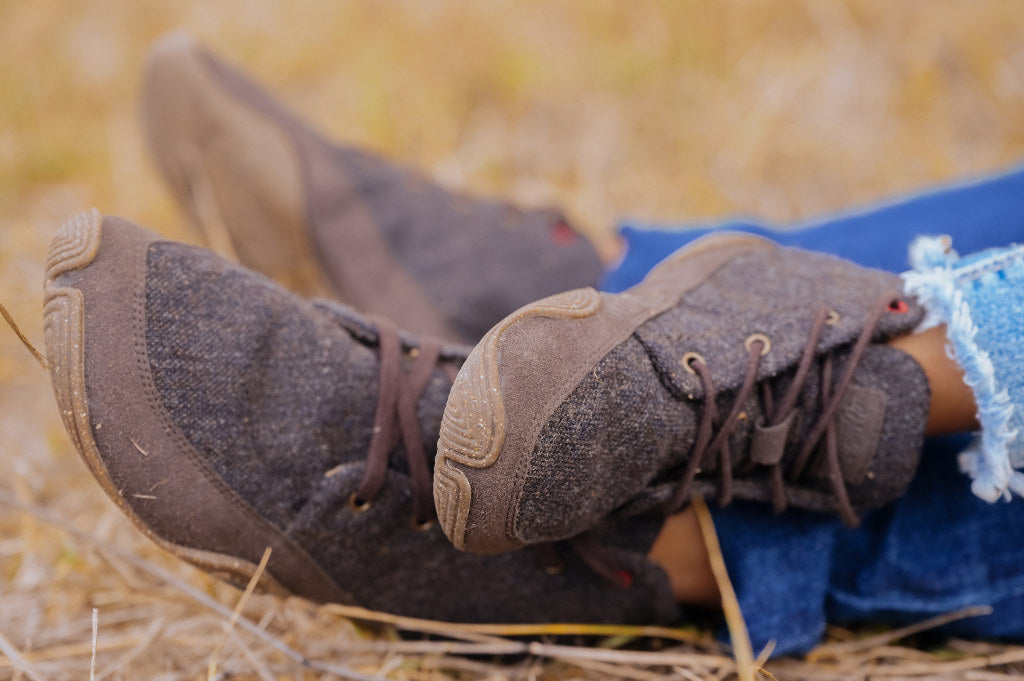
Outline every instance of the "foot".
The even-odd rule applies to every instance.
[[[900,279],[828,257],[779,247],[757,237],[727,234],[696,241],[651,272],[643,283],[617,296],[583,288],[527,305],[494,327],[474,349],[453,386],[442,422],[433,490],[443,528],[458,548],[489,553],[574,536],[612,516],[619,518],[654,510],[677,511],[697,491],[724,504],[735,498],[769,501],[779,510],[789,505],[839,514],[852,526],[864,510],[886,504],[901,495],[916,468],[928,410],[928,385],[920,366],[907,355],[879,343],[912,330],[924,313],[913,301],[901,300]]]
[[[650,523],[625,524],[600,536],[601,560],[564,546],[484,558],[456,552],[435,524],[430,489],[430,468],[451,373],[465,360],[463,350],[398,332],[388,324],[372,322],[339,305],[304,300],[206,250],[167,241],[131,223],[92,212],[71,220],[56,235],[49,255],[45,287],[45,338],[52,380],[65,426],[83,459],[110,498],[151,539],[178,556],[233,582],[246,583],[266,547],[273,548],[263,588],[413,616],[460,621],[665,621],[676,613],[665,574],[644,558],[659,527]],[[597,574],[594,565],[629,575],[630,589]]]
[[[417,174],[356,149],[333,144],[298,119],[238,71],[212,56],[187,35],[173,34],[155,46],[147,66],[143,86],[142,110],[146,136],[160,171],[192,222],[200,227],[213,247],[305,294],[333,295],[364,312],[385,317],[411,331],[473,344],[488,328],[519,306],[553,293],[596,282],[602,270],[595,249],[569,226],[564,217],[554,210],[521,210],[505,202],[478,199],[449,192]]]

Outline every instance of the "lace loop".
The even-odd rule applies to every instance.
[[[440,343],[431,339],[423,342],[407,376],[397,404],[398,419],[409,465],[413,499],[414,518],[418,524],[425,524],[435,517],[432,491],[432,479],[423,445],[423,438],[417,411],[418,402],[429,381],[440,354]]]
[[[781,459],[768,464],[773,506],[777,513],[787,508],[785,481],[797,479],[803,474],[812,455],[823,441],[824,451],[822,455],[838,514],[847,525],[855,526],[860,522],[849,498],[840,467],[835,421],[841,402],[852,384],[853,376],[885,311],[894,311],[887,296],[874,305],[851,351],[839,381],[832,381],[832,355],[826,355],[822,363],[820,414],[809,430],[797,455],[784,472]],[[754,388],[761,359],[770,349],[770,340],[761,334],[753,334],[743,342],[748,355],[746,372],[727,416],[718,420],[717,396],[711,372],[703,358],[696,352],[686,352],[683,363],[686,368],[699,376],[704,388],[704,407],[691,454],[676,490],[664,506],[666,514],[676,512],[687,503],[694,480],[709,457],[718,454],[719,503],[726,506],[733,498],[733,463],[728,441]],[[823,305],[814,316],[806,344],[792,381],[778,404],[774,406],[770,388],[762,383],[761,400],[765,416],[759,426],[766,431],[792,419],[815,357],[825,327],[834,324],[839,315]]]
[[[728,438],[736,424],[743,406],[754,387],[760,362],[770,344],[767,340],[752,336],[746,344],[749,360],[743,382],[730,411],[719,427],[718,433],[712,438],[711,433],[717,421],[716,393],[710,370],[702,358],[697,354],[686,364],[701,377],[705,393],[705,408],[698,431],[697,439],[681,483],[666,506],[669,512],[677,511],[688,499],[691,486],[706,456],[719,453],[720,490],[719,503],[724,506],[731,502],[733,494],[732,485],[732,460]]]
[[[401,342],[396,326],[388,320],[376,319],[379,353],[379,389],[372,436],[367,454],[365,471],[358,488],[349,501],[355,510],[364,510],[379,496],[387,478],[388,455],[401,442],[404,446],[409,470],[413,507],[413,525],[426,530],[435,518],[432,494],[432,482],[417,411],[418,404],[440,359],[441,343],[435,339],[426,339],[410,355],[414,361],[404,376],[402,370]]]

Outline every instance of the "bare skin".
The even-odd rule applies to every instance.
[[[931,391],[931,400],[925,435],[935,435],[978,430],[977,409],[972,392],[963,381],[963,373],[958,364],[947,356],[945,350],[946,339],[944,327],[936,327],[923,332],[899,337],[890,342],[891,346],[906,352],[920,364],[928,380]],[[649,554],[650,559],[663,568],[668,575],[676,598],[680,602],[701,606],[716,606],[720,601],[720,595],[712,573],[709,559],[695,513],[691,507],[667,519]]]
[[[926,374],[931,391],[931,399],[926,431],[926,435],[939,435],[978,430],[977,408],[972,391],[964,382],[964,374],[958,363],[946,355],[946,326],[937,326],[920,333],[902,336],[892,340],[889,345],[907,353],[918,362]]]

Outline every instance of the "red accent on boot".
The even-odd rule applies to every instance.
[[[578,235],[565,221],[559,221],[551,228],[550,233],[551,239],[557,244],[561,246],[567,245],[573,243],[576,239]]]
[[[633,574],[624,569],[617,569],[614,574],[619,586],[624,589],[632,587],[634,580]]]

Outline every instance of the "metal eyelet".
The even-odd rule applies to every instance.
[[[830,309],[828,311],[828,315],[825,322],[826,325],[835,325],[839,323],[841,319],[839,313],[834,310]]]
[[[684,354],[680,360],[680,362],[683,366],[685,370],[692,374],[696,375],[696,372],[692,366],[692,362],[699,362],[706,366],[707,364],[703,356],[699,353],[691,351]]]
[[[410,522],[411,526],[417,531],[424,532],[432,529],[435,523],[433,519],[428,519],[424,521],[418,521],[415,517],[411,517]]]
[[[763,356],[767,355],[771,348],[771,341],[766,335],[759,333],[754,333],[747,337],[744,342],[744,347],[749,353],[754,342],[761,342],[762,346],[760,351],[760,355]]]
[[[352,493],[348,499],[349,506],[354,510],[361,513],[366,511],[371,507],[372,503],[369,501],[361,500],[357,497],[356,493]]]
[[[566,569],[564,563],[556,563],[554,564],[550,564],[543,567],[545,573],[549,575],[558,575],[564,573]]]

